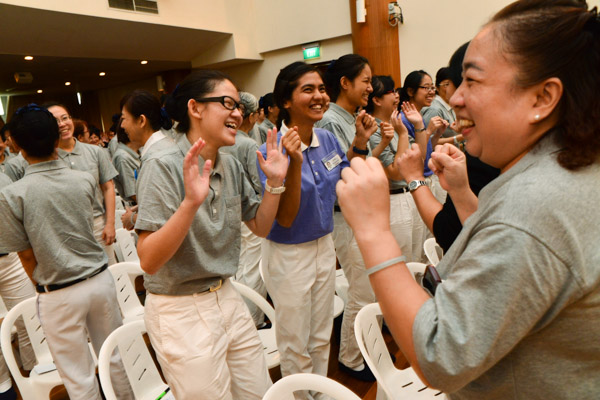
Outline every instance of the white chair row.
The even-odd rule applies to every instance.
[[[430,238],[425,241],[423,246],[424,248],[424,252],[429,262],[434,266],[438,264],[441,259],[443,255],[443,249],[439,246],[434,238]]]
[[[139,262],[139,258],[137,253],[136,244],[134,236],[134,233],[123,228],[121,228],[116,230],[115,243],[114,245],[115,255],[118,262]]]

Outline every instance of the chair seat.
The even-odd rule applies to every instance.
[[[345,305],[344,302],[340,296],[335,295],[334,298],[334,318],[335,318],[342,314],[344,310]]]

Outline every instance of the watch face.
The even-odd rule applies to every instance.
[[[418,182],[419,181],[411,181],[408,186],[411,191],[417,188]]]

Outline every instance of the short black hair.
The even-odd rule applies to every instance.
[[[9,126],[12,140],[30,156],[38,158],[48,157],[54,153],[57,142],[59,139],[59,130],[57,121],[51,113],[46,109],[32,103],[17,110],[11,119]]]
[[[6,132],[8,131],[10,132],[8,124],[5,124],[0,130],[0,137],[2,141],[2,142],[6,141]]]
[[[269,114],[269,107],[273,107],[276,106],[273,92],[271,92],[266,94],[261,98],[262,100],[262,108],[264,109],[264,113],[267,118]]]

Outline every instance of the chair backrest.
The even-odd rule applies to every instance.
[[[123,227],[122,221],[121,218],[125,213],[126,211],[121,209],[119,210],[115,210],[115,229],[122,229]]]
[[[255,291],[247,286],[238,282],[231,280],[234,286],[239,292],[243,297],[251,301],[262,310],[272,324],[272,329],[274,329],[276,324],[275,311],[273,307],[259,294]]]
[[[360,400],[360,398],[349,389],[341,384],[333,380],[320,375],[303,373],[288,375],[276,382],[264,395],[263,400],[279,400],[294,399],[293,392],[303,390],[309,390],[319,392],[327,395],[336,400]]]
[[[443,251],[441,247],[436,242],[435,238],[430,238],[425,241],[423,246],[424,248],[424,252],[430,263],[435,266],[438,264],[441,258],[439,257],[443,256]]]
[[[137,254],[137,250],[135,245],[135,241],[131,233],[125,229],[116,229],[116,246],[118,246],[121,252],[123,259],[117,261],[135,261],[139,262],[139,258]]]
[[[116,400],[117,398],[113,388],[110,373],[110,359],[116,347],[118,349],[136,400],[156,399],[169,387],[163,381],[145,342],[143,335],[146,331],[144,320],[137,320],[119,327],[110,334],[102,345],[99,356],[99,373],[101,386],[107,400]]]
[[[377,381],[377,399],[435,399],[444,398],[442,392],[429,388],[422,383],[412,368],[401,370],[397,369],[394,365],[381,332],[377,317],[382,316],[381,308],[378,303],[372,303],[362,308],[356,316],[354,328],[357,342],[364,359],[371,370]]]
[[[139,262],[122,262],[108,266],[115,282],[118,303],[125,323],[138,319],[143,318],[144,312],[144,308],[139,299],[135,290],[135,278],[144,273],[140,266]]]

